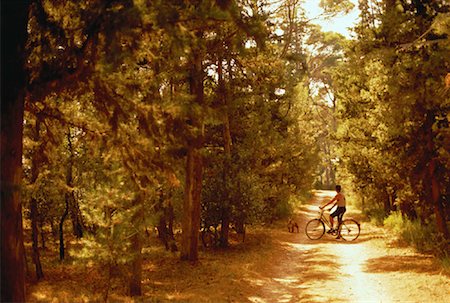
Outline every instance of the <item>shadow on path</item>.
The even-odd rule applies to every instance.
[[[374,258],[367,260],[364,271],[372,273],[379,273],[400,272],[431,273],[439,273],[439,268],[433,263],[434,259],[432,256],[418,255],[394,256],[389,255],[385,255],[385,256]]]

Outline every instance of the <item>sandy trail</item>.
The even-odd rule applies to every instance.
[[[317,191],[315,197],[308,206],[303,207],[296,217],[300,227],[300,233],[295,236],[286,232],[277,235],[279,252],[282,262],[278,262],[268,269],[272,277],[266,280],[266,284],[263,292],[250,298],[250,302],[396,302],[450,302],[450,278],[442,273],[431,257],[416,253],[409,249],[388,247],[380,229],[363,224],[360,238],[353,242],[346,242],[325,234],[321,240],[315,241],[309,240],[303,231],[307,221],[315,216],[317,212],[317,205],[323,201],[330,199],[333,192],[325,191]]]

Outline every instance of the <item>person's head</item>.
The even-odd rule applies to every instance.
[[[339,192],[337,193],[341,192],[341,185],[336,185],[335,188],[336,192]]]

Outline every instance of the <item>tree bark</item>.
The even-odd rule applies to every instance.
[[[37,201],[34,197],[33,199],[32,197],[30,205],[31,210],[30,211],[32,230],[32,250],[33,254],[32,256],[33,262],[35,266],[36,276],[36,278],[39,282],[44,276],[41,263],[40,260],[40,256],[38,242],[38,233],[39,235],[37,220],[38,222],[38,208]]]
[[[1,98],[1,285],[1,302],[25,301],[25,270],[23,236],[22,215],[22,207],[20,189],[22,177],[23,123],[24,102],[26,77],[23,67],[23,50],[27,35],[27,25],[29,1],[1,1],[1,79],[2,83]]]
[[[183,214],[182,225],[181,260],[185,260],[194,261],[198,260],[198,246],[200,223],[200,214],[203,168],[203,159],[201,151],[203,146],[204,136],[204,128],[203,113],[198,116],[193,112],[190,123],[196,130],[192,137],[187,140],[186,176],[184,193]],[[203,83],[204,75],[201,50],[198,49],[193,51],[189,81],[190,81],[190,92],[195,98],[195,103],[203,107],[204,101],[204,88]],[[197,37],[201,40],[202,33],[198,32]]]
[[[68,214],[70,194],[66,192],[65,197],[65,209],[63,214],[61,217],[59,225],[59,247],[60,261],[63,261],[65,257],[65,253],[64,236],[64,223],[66,218]]]
[[[391,203],[390,194],[386,191],[388,190],[383,190],[383,196],[382,194],[383,200],[384,211],[386,215],[389,215],[392,209],[391,207]],[[385,186],[386,188],[386,185]]]
[[[83,235],[83,227],[81,215],[78,202],[73,192],[69,200],[68,211],[72,224],[72,229],[73,235],[80,239]],[[66,185],[69,187],[73,187],[73,177],[74,155],[75,155],[72,142],[72,138],[70,126],[67,131],[68,149],[69,154],[69,158],[67,170],[67,175],[66,179],[67,179]]]
[[[438,231],[443,235],[445,239],[449,240],[449,233],[446,222],[446,218],[442,202],[441,187],[436,175],[436,163],[435,159],[432,159],[429,168],[430,180],[431,198],[434,211],[436,218],[436,222]]]
[[[435,141],[435,135],[433,130],[433,126],[435,122],[436,113],[433,111],[427,111],[425,123],[423,124],[423,128],[426,145],[426,154],[428,164],[428,168],[425,172],[425,178],[423,179],[423,183],[425,191],[425,197],[428,205],[433,207],[433,210],[436,217],[437,231],[443,235],[445,239],[449,240],[449,234],[442,202],[442,190],[439,178],[439,168],[440,164],[437,160]]]
[[[223,107],[223,114],[222,118],[223,128],[224,152],[223,175],[223,183],[225,196],[224,197],[224,203],[222,211],[222,215],[220,243],[221,247],[225,248],[229,246],[229,241],[230,219],[231,215],[230,210],[231,203],[230,198],[230,193],[228,181],[231,164],[231,153],[232,141],[230,127],[228,107],[228,99],[227,90],[223,76],[223,68],[222,63],[223,59],[220,57],[218,61],[218,80],[219,88],[218,92],[219,96],[222,100]]]
[[[194,261],[198,260],[198,245],[200,222],[200,204],[202,184],[203,165],[202,161],[202,157],[199,150],[194,148],[189,148],[187,157],[185,190],[184,199],[184,203],[182,227],[181,259],[184,260]]]
[[[65,256],[64,233],[64,224],[65,220],[69,214],[70,210],[70,206],[74,203],[75,198],[73,192],[71,191],[65,193],[65,209],[63,214],[61,217],[59,226],[60,252],[60,261],[64,260]],[[68,129],[67,135],[69,155],[69,159],[67,164],[66,181],[66,185],[70,190],[73,186],[73,150],[71,137],[70,128]]]

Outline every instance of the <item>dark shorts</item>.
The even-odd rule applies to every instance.
[[[340,223],[342,220],[343,216],[346,211],[346,207],[337,207],[337,208],[333,213],[332,212],[330,216],[334,218],[335,217],[337,216]]]

